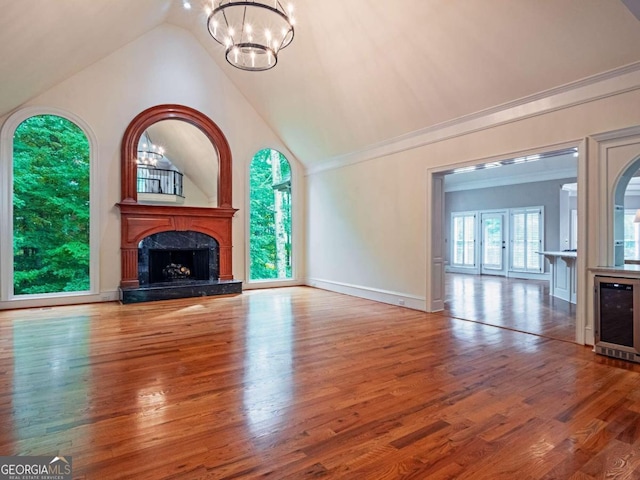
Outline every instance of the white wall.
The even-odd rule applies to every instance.
[[[570,106],[553,108],[551,101],[531,104],[547,111],[533,115],[524,115],[490,128],[476,128],[470,133],[458,135],[400,151],[332,170],[313,173],[308,176],[307,195],[308,282],[322,287],[396,303],[402,300],[409,306],[425,309],[431,268],[426,256],[427,238],[431,231],[431,213],[427,208],[427,199],[431,192],[428,170],[479,163],[486,159],[512,157],[514,153],[532,151],[548,151],[550,147],[572,143],[576,144],[593,134],[640,124],[640,83],[625,92],[583,103],[575,102]],[[578,175],[593,175],[584,187],[586,195],[597,195],[597,154],[589,152],[588,171]],[[597,234],[590,234],[583,244],[585,267],[597,266]],[[580,211],[580,221],[584,226],[595,225],[599,214],[596,207]],[[582,297],[582,311],[587,313],[587,299]],[[587,281],[586,272],[582,271],[580,282]]]
[[[119,211],[115,204],[120,201],[120,145],[125,128],[138,113],[154,105],[172,103],[186,105],[207,114],[221,129],[229,141],[233,157],[233,206],[239,209],[233,221],[233,273],[235,278],[245,280],[245,214],[248,206],[245,202],[247,164],[258,150],[268,147],[279,149],[295,166],[298,162],[223,73],[209,55],[190,33],[176,26],[163,24],[23,105],[53,107],[76,114],[90,126],[98,142],[100,222],[100,299],[113,298],[120,282],[120,224]]]

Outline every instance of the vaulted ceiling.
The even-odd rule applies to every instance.
[[[166,21],[189,30],[300,161],[310,167],[443,122],[640,61],[640,22],[622,0],[294,0],[297,24],[295,38],[291,46],[281,52],[277,67],[267,72],[243,72],[226,64],[221,47],[208,36],[205,26],[204,0],[192,0],[193,9],[184,11],[181,0],[0,0],[0,115],[4,115],[21,104]]]

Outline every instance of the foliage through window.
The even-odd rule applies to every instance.
[[[250,167],[250,280],[287,279],[292,278],[291,211],[291,169],[288,160],[278,151],[271,149],[264,149],[255,154]]]
[[[24,120],[15,130],[13,141],[13,287],[15,295],[43,294],[85,291],[90,290],[90,166],[89,143],[85,133],[74,123],[57,115],[37,115]]]

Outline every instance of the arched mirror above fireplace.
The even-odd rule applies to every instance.
[[[217,151],[207,136],[197,127],[185,121],[174,119],[157,121],[144,131],[138,142],[136,164],[137,162],[137,202],[143,203],[180,204],[196,206],[218,207],[217,193],[219,172],[219,160]]]
[[[194,178],[201,179],[203,185],[202,189],[206,195],[213,191],[216,198],[210,202],[221,208],[231,208],[232,197],[231,152],[226,138],[218,126],[204,114],[189,107],[178,105],[160,105],[149,108],[137,115],[128,126],[124,134],[121,151],[122,173],[122,204],[138,203],[138,183],[139,149],[146,136],[151,137],[151,143],[173,145],[174,150],[178,151],[178,142],[193,142],[188,148],[192,151],[184,156],[201,155],[199,159],[191,164],[182,164],[183,170],[192,170]],[[200,133],[209,141],[212,148],[207,150]],[[208,187],[205,182],[214,182],[215,188]],[[209,154],[211,158],[201,158]],[[189,126],[195,127],[197,131],[192,130]]]

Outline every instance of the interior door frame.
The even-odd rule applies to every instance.
[[[488,163],[569,148],[577,148],[578,153],[577,184],[577,207],[579,220],[578,227],[578,248],[581,253],[576,262],[576,273],[578,279],[576,313],[576,343],[585,344],[587,333],[586,315],[588,315],[588,303],[591,298],[587,278],[587,259],[589,255],[587,237],[588,239],[587,198],[586,193],[588,178],[587,148],[588,137],[524,151],[518,151],[493,157],[477,159],[427,168],[426,210],[429,217],[429,233],[426,237],[426,312],[444,311],[445,285],[443,249],[445,243],[444,220],[444,205],[445,201],[444,176],[453,169],[481,165]],[[592,331],[588,341],[592,341]]]

